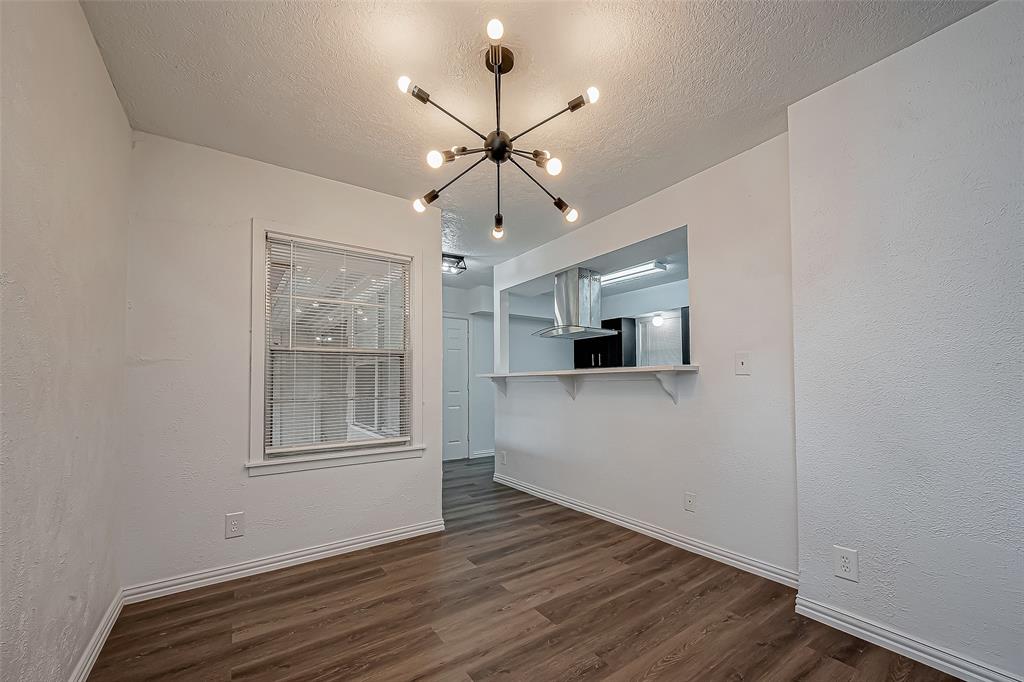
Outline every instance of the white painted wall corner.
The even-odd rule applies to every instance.
[[[969,682],[1022,682],[1023,678],[1000,670],[994,669],[972,659],[964,657],[941,647],[920,640],[871,620],[862,618],[847,611],[798,595],[796,599],[796,612],[802,615],[932,667]]]
[[[634,518],[563,495],[559,493],[532,485],[503,474],[495,473],[493,478],[495,482],[520,490],[529,494],[581,512],[637,532],[669,544],[701,555],[793,588],[798,586],[798,574],[785,568],[694,539]]]
[[[437,519],[339,541],[282,553],[258,559],[141,584],[119,590],[92,637],[69,678],[70,682],[86,682],[103,646],[124,606],[172,594],[254,575],[410,538],[444,531],[444,519]]]

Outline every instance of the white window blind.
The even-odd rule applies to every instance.
[[[266,238],[266,352],[264,370],[264,454],[267,459],[366,447],[389,446],[411,443],[411,369],[409,288],[411,263],[402,257],[368,253],[267,233]]]

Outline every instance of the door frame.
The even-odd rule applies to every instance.
[[[444,318],[466,320],[467,336],[467,354],[466,416],[467,426],[466,432],[467,444],[467,457],[457,459],[445,459],[443,445],[441,456],[443,461],[457,461],[473,459],[473,453],[471,436],[472,424],[472,386],[474,377],[473,372],[474,363],[472,321],[469,315],[456,313],[450,313],[442,311],[442,350],[444,350]]]

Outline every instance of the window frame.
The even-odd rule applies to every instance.
[[[422,457],[424,452],[422,409],[422,326],[420,318],[422,305],[420,281],[422,277],[420,260],[409,254],[397,253],[339,242],[324,230],[300,230],[269,221],[254,218],[252,222],[250,306],[250,404],[249,452],[245,467],[250,476]],[[268,235],[314,245],[325,246],[368,255],[406,261],[409,265],[409,325],[408,356],[411,362],[409,407],[410,423],[409,443],[392,446],[350,446],[325,452],[307,452],[290,456],[267,457],[264,448],[266,329],[266,243]]]

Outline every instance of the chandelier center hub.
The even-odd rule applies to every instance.
[[[484,142],[484,148],[487,158],[497,164],[505,163],[511,156],[513,147],[509,135],[503,131],[496,130],[488,134]]]

